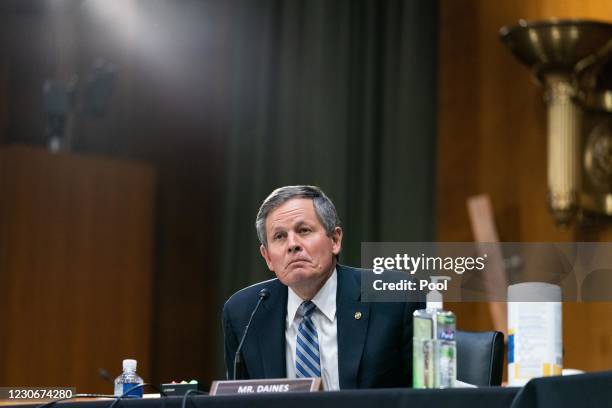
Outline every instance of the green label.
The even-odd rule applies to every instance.
[[[413,337],[423,339],[433,339],[433,320],[428,318],[421,317],[415,316],[413,320]]]

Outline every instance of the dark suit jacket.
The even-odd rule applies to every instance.
[[[341,389],[389,387],[404,387],[412,385],[412,319],[414,310],[425,307],[420,303],[361,303],[361,270],[337,264],[337,328],[339,383]],[[238,344],[262,288],[268,288],[271,294],[262,304],[254,318],[242,350],[243,359],[246,369],[246,378],[286,378],[285,324],[288,289],[277,278],[242,289],[234,294],[226,303],[223,310],[223,321],[225,341],[225,360],[229,379],[233,377],[233,361]],[[356,312],[361,312],[361,319],[356,319]]]

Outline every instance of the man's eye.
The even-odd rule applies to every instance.
[[[274,240],[277,240],[282,239],[283,235],[279,233],[280,234],[275,234],[273,237]]]
[[[311,231],[310,228],[308,228],[304,227],[300,229],[300,233],[307,233]]]

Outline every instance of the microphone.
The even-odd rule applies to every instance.
[[[247,336],[251,322],[259,307],[262,302],[267,299],[270,295],[270,291],[266,288],[261,289],[258,295],[259,299],[252,313],[246,326],[240,342],[236,351],[234,361],[233,376],[233,380],[237,380],[237,367],[242,364],[241,354],[241,350],[244,342]]]
[[[114,386],[114,381],[110,374],[109,373],[105,368],[98,368],[98,374],[101,379],[108,382]]]

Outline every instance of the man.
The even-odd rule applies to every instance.
[[[412,314],[423,305],[412,303],[360,303],[362,271],[336,263],[341,249],[343,234],[334,204],[317,186],[287,186],[274,190],[262,204],[256,217],[256,230],[261,243],[260,251],[269,269],[274,272],[277,278],[248,287],[234,294],[226,303],[223,310],[223,320],[225,340],[225,356],[228,378],[232,378],[235,353],[249,318],[259,298],[260,291],[266,287],[270,294],[254,317],[241,352],[244,368],[243,378],[272,378],[321,377],[325,390],[410,386],[412,382]]]

